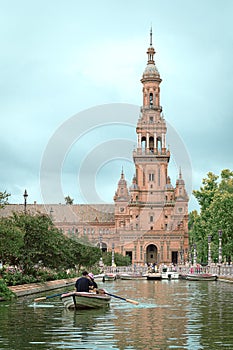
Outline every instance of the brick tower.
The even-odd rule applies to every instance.
[[[135,175],[128,192],[123,170],[114,199],[115,205],[115,213],[116,233],[115,237],[118,241],[119,253],[130,255],[133,263],[176,263],[187,261],[188,249],[188,197],[185,188],[185,184],[180,170],[179,177],[174,188],[172,185],[168,173],[168,166],[171,154],[166,145],[166,137],[167,129],[160,102],[160,85],[162,81],[154,60],[155,51],[152,44],[152,30],[150,36],[150,45],[147,51],[148,59],[141,81],[143,88],[143,103],[136,128],[137,138],[137,146],[133,153],[133,158],[135,166]]]

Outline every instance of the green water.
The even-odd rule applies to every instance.
[[[218,282],[189,282],[181,280],[165,281],[130,281],[119,280],[111,282],[99,283],[99,287],[103,287],[111,293],[127,298],[139,301],[138,306],[113,298],[109,310],[69,311],[64,309],[62,304],[58,297],[35,304],[33,300],[35,296],[19,299],[15,302],[0,302],[0,349],[18,350],[33,349],[95,349],[99,350],[106,349],[186,349],[194,350],[199,349],[233,349],[233,284]],[[53,291],[49,294],[53,294],[60,291]]]

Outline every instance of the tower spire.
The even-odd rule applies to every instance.
[[[150,47],[152,47],[152,27],[151,25],[150,34]]]
[[[148,63],[146,64],[153,64],[153,65],[155,64],[154,59],[155,50],[154,49],[152,43],[152,27],[151,25],[150,34],[150,45],[147,51],[148,57]]]

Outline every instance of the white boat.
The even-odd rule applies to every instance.
[[[120,274],[120,279],[125,280],[146,280],[147,278],[147,276],[146,275],[136,274],[131,274],[124,273]]]
[[[161,277],[163,279],[169,279],[167,280],[175,279],[179,279],[179,277],[180,277],[178,272],[173,270],[171,269],[173,268],[164,268],[166,267],[162,268]]]
[[[186,277],[187,280],[200,281],[213,281],[217,280],[217,275],[213,274],[203,273],[189,273],[191,274],[187,274]]]
[[[105,275],[104,273],[103,281],[112,281],[116,280],[116,274],[112,273],[106,273]]]
[[[101,281],[102,282],[105,275],[106,274],[97,274],[99,275],[94,275],[94,279],[96,282],[100,282]]]
[[[109,307],[111,298],[110,296],[103,293],[103,294],[90,293],[86,292],[72,292],[68,293],[65,293],[61,295],[61,299],[63,302],[64,306],[68,309],[93,309],[104,308]]]

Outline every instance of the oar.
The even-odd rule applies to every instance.
[[[35,302],[43,300],[45,300],[59,296],[62,296],[60,295],[67,293],[71,293],[69,292],[65,292],[61,293],[55,294],[48,296],[46,296],[34,299]]]
[[[133,304],[137,305],[140,303],[137,301],[133,300],[124,298],[116,295],[105,292],[105,294],[106,294],[115,298],[117,298]]]

